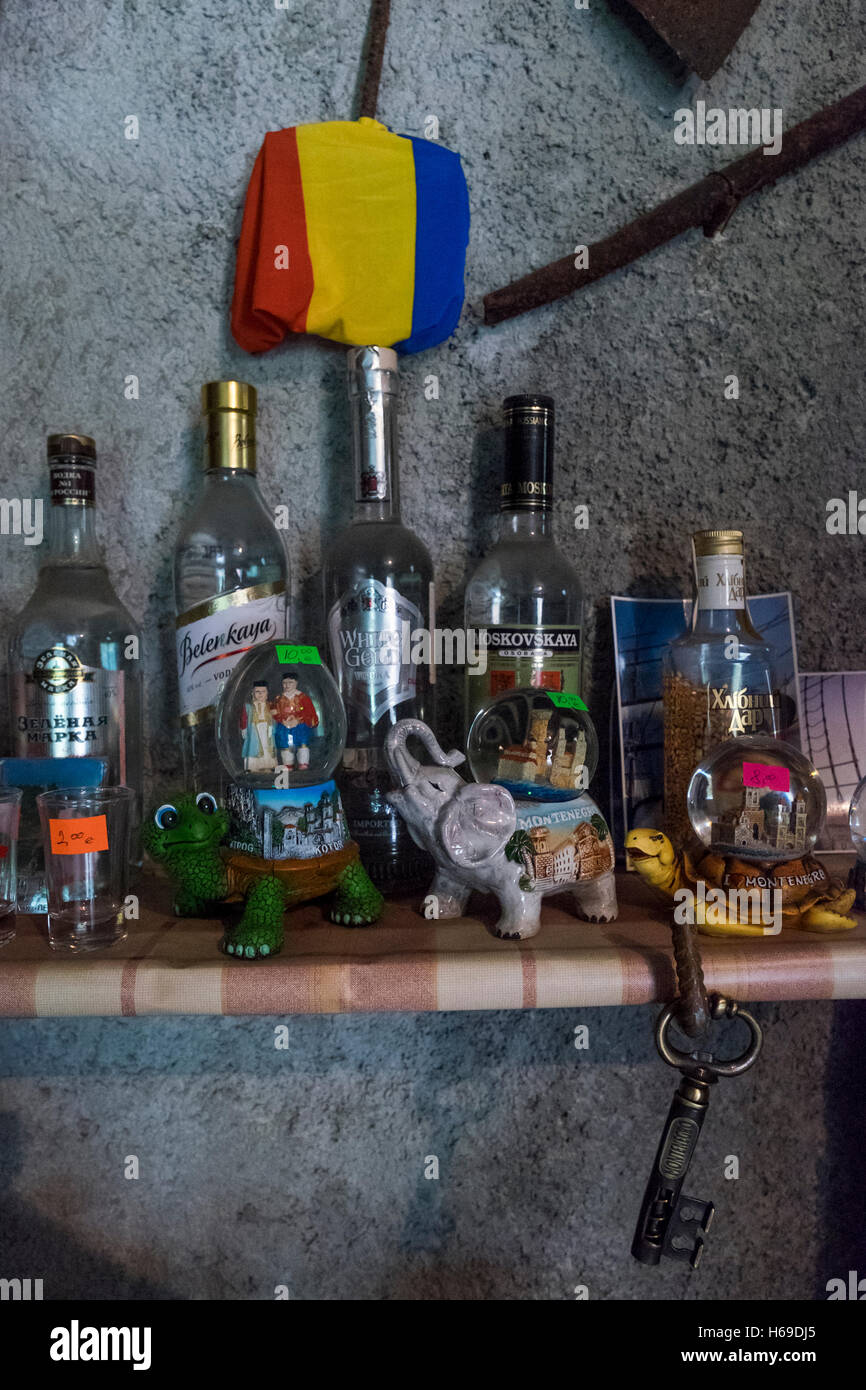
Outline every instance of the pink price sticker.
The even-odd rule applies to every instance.
[[[743,786],[765,789],[781,792],[790,792],[790,771],[787,767],[748,762],[743,762]]]

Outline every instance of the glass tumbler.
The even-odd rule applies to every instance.
[[[48,908],[48,936],[51,949],[75,953],[103,948],[123,939],[128,934],[124,909],[130,874],[130,853],[135,793],[131,788],[119,787],[59,789],[42,793],[37,798],[45,855]]]
[[[7,944],[15,935],[15,919],[17,900],[17,844],[22,794],[20,788],[0,787],[0,946]]]

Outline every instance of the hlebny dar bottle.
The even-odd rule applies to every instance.
[[[215,744],[214,707],[223,685],[242,653],[261,642],[287,636],[290,593],[289,568],[285,545],[260,491],[256,475],[256,390],[238,381],[214,381],[202,387],[202,407],[205,424],[203,485],[176,544],[174,570],[176,609],[177,665],[185,779],[188,790],[219,792],[226,781]]]
[[[519,395],[505,399],[505,465],[500,504],[501,521],[498,541],[474,572],[466,588],[465,627],[478,631],[487,648],[487,670],[480,674],[467,670],[465,686],[465,719],[467,736],[475,714],[491,696],[511,688],[533,686],[576,695],[581,693],[583,594],[577,572],[556,546],[553,533],[554,400],[545,395]]]
[[[411,661],[414,631],[432,632],[434,621],[433,570],[427,547],[401,522],[396,450],[397,355],[393,350],[371,346],[351,350],[348,355],[348,385],[351,411],[355,484],[355,516],[331,549],[324,568],[324,593],[332,666],[346,710],[349,729],[343,763],[337,777],[351,833],[360,846],[363,863],[379,890],[393,894],[414,892],[430,883],[431,859],[415,845],[402,819],[385,800],[392,783],[384,762],[383,745],[389,728],[404,717],[433,722],[431,672],[427,665]]]
[[[113,588],[97,542],[95,523],[96,448],[92,437],[73,434],[49,435],[47,445],[50,480],[48,544],[35,591],[14,623],[9,640],[8,665],[15,756],[22,757],[96,757],[107,761],[106,785],[126,785],[142,795],[142,670],[140,630]]]
[[[665,829],[677,845],[687,844],[692,837],[685,796],[693,772],[706,753],[718,744],[742,734],[779,735],[780,697],[775,684],[772,650],[752,625],[746,601],[743,532],[736,530],[710,530],[694,533],[693,542],[697,593],[690,630],[669,644],[663,665],[664,772]]]

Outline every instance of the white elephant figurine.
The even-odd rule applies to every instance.
[[[388,800],[403,817],[416,844],[432,855],[438,867],[429,891],[437,900],[440,919],[463,916],[471,890],[495,893],[502,913],[491,934],[506,939],[525,939],[538,933],[543,895],[570,889],[578,916],[595,923],[614,920],[618,912],[613,867],[614,857],[610,834],[598,808],[585,792],[568,806],[576,809],[570,830],[561,835],[554,848],[548,849],[547,831],[536,824],[544,820],[544,805],[534,801],[518,808],[509,790],[494,784],[466,783],[454,769],[466,760],[458,750],[444,753],[430,727],[416,719],[399,720],[387,734],[385,749],[389,771],[400,788],[388,793]],[[416,735],[434,761],[424,766],[407,751],[408,737]],[[563,822],[563,802],[555,805],[558,822]]]

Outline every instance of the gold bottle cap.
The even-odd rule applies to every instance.
[[[75,457],[91,459],[95,464],[96,458],[96,448],[94,438],[87,436],[70,433],[50,434],[47,439],[47,456],[49,460],[58,457]]]
[[[251,384],[233,380],[226,381],[212,381],[203,385],[201,393],[202,412],[206,414],[221,410],[246,412],[255,415],[257,408],[257,391]]]
[[[201,396],[203,413],[205,418],[205,442],[203,460],[205,469],[227,468],[256,473],[256,427],[257,390],[250,384],[232,380],[207,382],[202,388]]]
[[[694,533],[693,540],[696,557],[716,555],[740,555],[744,554],[743,539],[743,531],[729,529],[727,530],[705,530]]]

